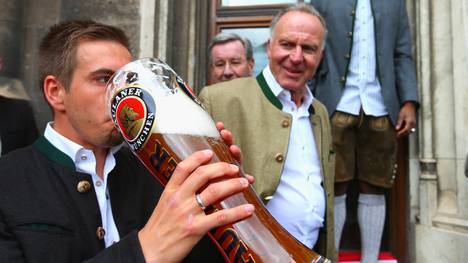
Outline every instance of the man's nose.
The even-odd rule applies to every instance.
[[[303,60],[303,51],[301,47],[302,46],[295,46],[297,47],[293,50],[292,51],[290,55],[290,58],[293,63],[301,63]]]
[[[234,75],[234,71],[233,71],[231,66],[228,62],[225,66],[223,74],[226,78],[229,78],[233,76]]]

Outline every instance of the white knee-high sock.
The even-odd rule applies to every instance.
[[[361,236],[361,263],[373,263],[377,262],[379,253],[385,218],[385,195],[364,194],[360,194],[358,202],[358,220]]]
[[[342,233],[342,232],[346,218],[346,194],[339,196],[335,196],[334,201],[334,216],[335,238],[335,243],[336,249],[338,252]]]

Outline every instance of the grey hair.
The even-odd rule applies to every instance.
[[[220,44],[222,44],[234,41],[240,41],[244,47],[245,51],[245,55],[248,62],[249,61],[253,59],[253,50],[252,45],[249,39],[240,36],[234,33],[221,32],[216,35],[211,41],[208,48],[209,58],[209,63],[212,63],[212,57],[211,52],[214,46]]]
[[[276,26],[281,17],[285,15],[286,13],[295,11],[296,12],[300,12],[312,15],[313,16],[318,18],[321,24],[324,29],[324,39],[323,39],[321,48],[322,50],[324,49],[327,36],[327,31],[326,24],[325,20],[321,15],[313,6],[303,3],[299,3],[297,4],[291,5],[279,11],[273,18],[270,24],[270,37],[272,37]]]

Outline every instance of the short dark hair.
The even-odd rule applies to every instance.
[[[249,39],[242,37],[237,34],[233,33],[222,32],[218,34],[211,40],[211,41],[208,48],[209,56],[209,62],[211,65],[212,61],[212,57],[211,52],[214,46],[220,44],[222,44],[234,41],[240,41],[244,47],[245,51],[245,55],[247,60],[248,61],[253,59],[253,50],[252,45]]]
[[[91,20],[75,20],[60,23],[52,26],[47,34],[41,42],[39,50],[39,62],[40,84],[41,90],[45,78],[49,75],[55,75],[67,90],[71,82],[76,62],[76,53],[78,45],[81,41],[94,40],[105,40],[114,41],[121,44],[130,51],[129,40],[123,31],[116,27],[99,23]]]

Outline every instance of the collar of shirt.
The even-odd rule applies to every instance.
[[[94,166],[92,171],[86,171],[80,168],[80,162],[83,161],[80,156],[83,151],[90,151],[78,144],[65,137],[56,131],[52,126],[54,122],[48,122],[44,133],[44,137],[55,147],[63,152],[72,159],[78,171],[87,172],[85,173],[93,174],[95,173]],[[121,144],[111,148],[107,157],[106,158],[106,164],[109,158],[113,160],[115,166],[115,160],[113,155],[123,146]]]
[[[291,98],[291,93],[289,90],[282,88],[273,75],[269,66],[266,66],[263,71],[263,75],[267,84],[271,90],[274,95],[279,99],[283,106],[283,111],[285,112],[292,113],[297,110],[300,115],[308,116],[309,114],[308,110],[312,103],[314,98],[309,88],[306,85],[305,88],[306,92],[305,92],[301,106],[298,109],[295,104]]]

